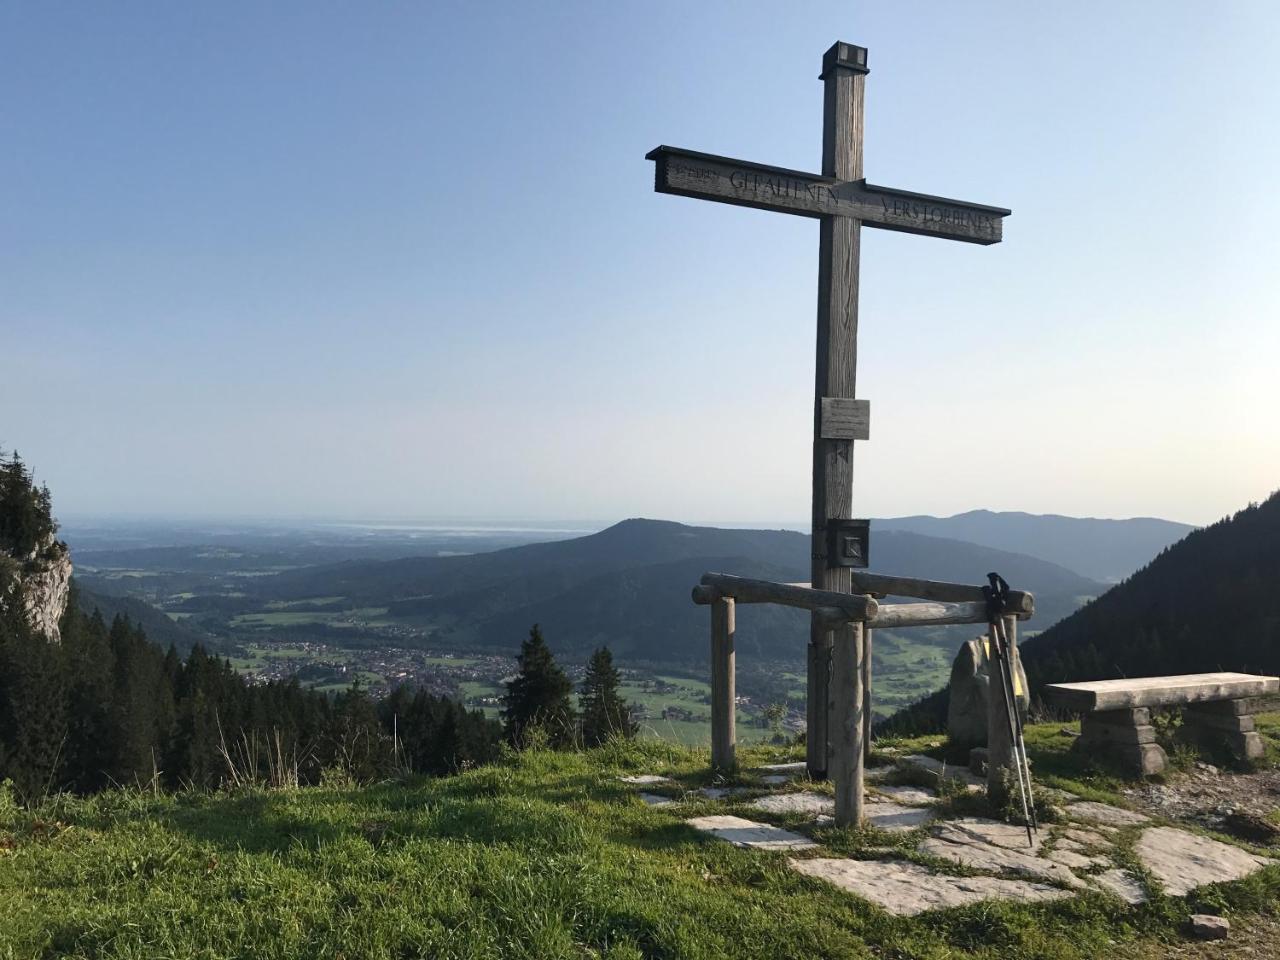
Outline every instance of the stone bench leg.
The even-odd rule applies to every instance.
[[[1260,759],[1265,751],[1263,741],[1255,729],[1254,715],[1265,707],[1260,699],[1248,699],[1217,701],[1187,705],[1183,712],[1183,727],[1188,739],[1199,746],[1209,749],[1225,748],[1238,762]]]
[[[1093,712],[1082,719],[1082,733],[1073,748],[1088,755],[1101,757],[1114,763],[1127,775],[1138,777],[1150,776],[1164,772],[1168,761],[1165,751],[1156,743],[1155,729],[1150,723],[1150,710],[1146,708]]]

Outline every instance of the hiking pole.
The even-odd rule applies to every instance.
[[[1017,712],[1016,693],[1013,681],[1013,665],[1008,655],[1002,621],[1009,585],[995,572],[988,574],[989,585],[983,588],[987,608],[992,658],[997,667],[1005,704],[1005,710],[1018,785],[1018,789],[1024,816],[1029,846],[1034,847],[1032,810],[1034,805],[1031,789],[1029,767],[1025,763],[1025,746],[1023,742],[1020,720]],[[995,757],[989,757],[988,764],[994,762]]]
[[[1014,746],[1016,751],[1015,762],[1020,762],[1020,768],[1024,775],[1030,800],[1029,806],[1030,824],[1033,830],[1038,832],[1038,825],[1035,807],[1032,774],[1025,740],[1023,720],[1017,705],[1017,691],[1015,685],[1009,698],[1015,723],[1016,735]],[[1002,619],[999,624],[1001,650],[1012,687],[1017,675],[1014,649],[1009,640],[1008,631]]]

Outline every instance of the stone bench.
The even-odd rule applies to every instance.
[[[1168,761],[1164,750],[1156,742],[1155,731],[1150,721],[1152,707],[1183,707],[1184,732],[1198,745],[1210,749],[1225,747],[1240,761],[1260,758],[1265,748],[1255,728],[1254,715],[1266,709],[1266,698],[1280,692],[1280,678],[1236,673],[1210,673],[1190,675],[1054,684],[1046,685],[1044,697],[1054,704],[1083,713],[1082,732],[1075,749],[1115,759],[1130,775],[1147,776],[1163,772]]]

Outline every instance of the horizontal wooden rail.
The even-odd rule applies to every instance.
[[[885,575],[855,571],[852,574],[853,588],[856,592],[871,594],[877,597],[896,596],[951,603],[984,602],[983,590],[981,586]],[[1010,590],[1007,600],[1006,613],[1024,620],[1034,615],[1034,597],[1030,592]],[[794,583],[790,586],[809,588],[809,583]]]
[[[867,627],[886,628],[917,626],[937,626],[959,624],[984,624],[988,622],[985,602],[949,603],[922,602],[924,603],[880,604],[877,613],[866,622]]]
[[[740,603],[772,603],[810,610],[823,610],[824,619],[833,615],[838,620],[866,620],[874,616],[879,606],[873,598],[857,594],[847,594],[776,582],[743,578],[723,574],[707,573],[701,579],[701,586],[693,588],[692,599],[696,604],[709,604],[721,597],[729,597]]]

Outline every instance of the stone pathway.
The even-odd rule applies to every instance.
[[[825,814],[829,815],[834,813],[834,801],[832,797],[812,792],[774,794],[751,801],[748,805],[753,808],[764,812],[778,814],[789,814],[794,813],[820,815]]]
[[[876,794],[882,795],[895,802],[912,806],[926,806],[934,804],[939,800],[936,793],[925,788],[907,785],[876,784],[873,789]]]
[[[1096,886],[1126,902],[1129,906],[1135,906],[1148,902],[1149,897],[1145,888],[1136,876],[1127,871],[1115,868],[1090,877],[1090,881]]]
[[[901,916],[909,916],[927,911],[961,906],[988,899],[1003,899],[1030,902],[1065,898],[1072,895],[1069,891],[1023,880],[988,877],[960,877],[936,874],[927,867],[907,862],[815,858],[790,860],[790,866],[800,873],[825,880],[873,903],[890,913]]]
[[[909,755],[898,760],[899,765],[925,772],[933,775],[940,779],[956,780],[971,788],[985,789],[986,784],[985,780],[974,775],[967,767],[947,764],[934,758],[924,755]]]
[[[1277,861],[1256,856],[1235,846],[1170,827],[1153,827],[1142,832],[1135,845],[1135,853],[1143,865],[1171,896],[1184,896],[1201,885],[1239,879]]]
[[[709,833],[736,846],[775,851],[791,851],[817,848],[818,844],[808,838],[774,826],[755,822],[734,816],[721,815],[694,818],[684,822],[697,830]]]
[[[972,869],[996,873],[1009,873],[1051,881],[1078,889],[1086,885],[1064,865],[1040,856],[1026,847],[1025,829],[1023,833],[1021,850],[995,839],[986,838],[982,835],[992,826],[1008,827],[1008,824],[970,820],[944,822],[934,831],[934,835],[922,841],[917,848],[922,853],[959,864]]]
[[[1149,818],[1144,815],[1105,804],[1091,801],[1079,801],[1066,805],[1065,810],[1068,817],[1074,820],[1114,827],[1122,827],[1139,825],[1149,822]]]
[[[929,829],[915,849],[920,853],[955,863],[987,875],[959,877],[902,859],[898,848],[859,849],[862,859],[794,856],[787,863],[797,872],[826,881],[895,914],[910,915],[994,898],[1027,902],[1064,898],[1088,889],[1102,891],[1132,906],[1147,902],[1151,894],[1140,879],[1112,860],[1117,837],[1137,836],[1132,852],[1167,895],[1184,896],[1201,885],[1238,879],[1275,862],[1237,847],[1171,827],[1153,826],[1146,815],[1106,804],[1064,797],[1065,811],[1072,823],[1044,825],[1029,846],[1025,828],[981,817],[940,818],[938,794],[924,787],[878,783],[870,786],[865,808],[868,826],[897,833]],[[739,847],[796,854],[821,849],[809,836],[730,814],[686,819],[687,826]],[[771,816],[802,815],[818,827],[833,823],[834,798],[812,789],[766,793],[747,802],[745,806]],[[948,768],[929,757],[908,757],[902,761],[938,776],[954,777],[975,787],[982,782],[962,768]],[[804,775],[804,763],[772,765],[755,772],[761,782],[782,785]],[[684,798],[732,802],[750,787],[704,787]],[[673,779],[648,773],[619,778],[636,787],[676,784]],[[667,807],[683,802],[670,796],[638,791],[639,798],[654,807]]]

